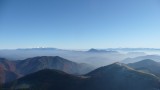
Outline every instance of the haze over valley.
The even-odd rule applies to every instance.
[[[160,0],[0,0],[0,90],[160,90],[160,42],[158,41],[160,37]]]

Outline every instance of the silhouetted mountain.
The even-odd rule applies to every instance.
[[[144,56],[141,56],[133,58],[127,58],[121,62],[124,63],[128,63],[126,64],[131,63],[137,62],[142,60],[149,59],[159,62],[160,62],[160,56],[158,55],[148,55]]]
[[[54,69],[66,72],[67,73],[79,75],[81,74],[85,74],[89,72],[95,68],[91,66],[86,64],[79,64],[65,59],[58,56],[41,56],[39,57],[30,58],[23,60],[12,61],[2,58],[0,58],[0,68],[1,76],[0,74],[1,79],[0,82],[2,82],[2,83],[14,80],[22,76],[27,75],[31,73],[37,72],[37,71],[45,69]]]
[[[30,90],[32,89],[37,90],[41,89],[42,90],[159,90],[160,88],[160,79],[157,77],[151,74],[146,73],[134,70],[126,65],[119,63],[115,63],[110,65],[99,68],[89,73],[84,76],[75,76],[67,74],[63,72],[60,72],[56,70],[43,70],[26,76],[11,83],[5,84],[3,88],[7,88],[12,87],[12,89],[23,90]]]
[[[88,80],[87,85],[87,86],[90,85],[94,86],[94,88],[91,87],[91,89],[88,89],[89,90],[151,90],[158,89],[160,85],[159,85],[160,83],[159,78],[153,75],[137,71],[131,68],[126,65],[120,63],[116,63],[103,67],[99,68],[93,71],[86,75],[93,77]],[[86,88],[81,90],[87,90]]]
[[[141,70],[142,71],[151,73],[156,75],[160,77],[160,63],[159,62],[155,62],[155,61],[148,59],[147,59],[134,63],[127,64],[129,65],[129,66],[137,70]]]
[[[46,69],[39,71],[35,73],[31,74],[19,79],[14,82],[11,83],[4,87],[9,87],[13,88],[17,90],[19,90],[27,88],[34,90],[76,90],[77,87],[83,78],[74,76],[72,75],[70,75],[61,71],[55,70]]]
[[[117,51],[105,50],[100,50],[92,48],[93,49],[91,49],[86,52],[95,53],[119,53]]]

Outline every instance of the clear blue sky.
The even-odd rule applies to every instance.
[[[68,49],[76,49],[97,48],[120,47],[147,47],[160,48],[160,0],[0,0],[0,49],[13,48],[22,48],[39,47],[37,46],[46,47],[52,47]]]

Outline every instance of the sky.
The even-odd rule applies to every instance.
[[[117,48],[121,47],[126,48],[126,47],[135,48],[160,48],[160,41],[159,43],[160,35],[160,0],[0,0],[0,49],[26,48],[41,47],[52,47],[66,49],[77,49],[100,48]]]

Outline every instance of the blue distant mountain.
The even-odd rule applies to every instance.
[[[59,50],[56,48],[22,48],[20,49],[15,49],[18,50]]]
[[[86,52],[93,53],[119,53],[117,51],[107,50],[99,49],[95,49],[93,48],[89,50]]]
[[[122,61],[122,63],[133,63],[138,62],[142,60],[149,59],[159,62],[160,62],[160,56],[158,55],[144,55],[146,56],[141,56],[133,58],[127,58]]]

